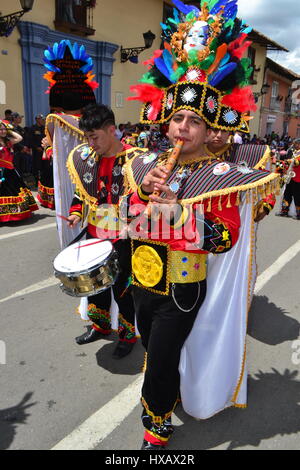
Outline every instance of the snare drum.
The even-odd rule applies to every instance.
[[[54,269],[55,275],[62,283],[60,286],[63,291],[70,296],[81,297],[95,295],[111,287],[115,282],[120,271],[118,263],[117,254],[111,242],[107,241],[99,242],[99,239],[88,239],[74,244],[63,250],[54,260]]]

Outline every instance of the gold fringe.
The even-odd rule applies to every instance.
[[[144,355],[144,360],[142,368],[142,373],[145,373],[147,369],[147,352],[145,352]]]
[[[73,156],[75,152],[82,144],[80,144],[80,145],[74,148],[69,155],[66,165],[68,171],[72,182],[76,186],[76,190],[78,193],[81,200],[87,204],[93,209],[97,208],[98,203],[97,198],[95,198],[89,195],[83,186],[83,185],[75,168],[73,160]]]
[[[212,208],[212,198],[210,198],[208,203],[207,210],[209,212],[211,212]]]
[[[271,150],[269,146],[267,146],[267,148],[264,154],[257,164],[254,167],[254,169],[265,169],[268,162],[269,160],[271,163],[272,153],[271,155]]]
[[[249,204],[250,200],[250,193],[248,189],[246,192],[246,203]]]
[[[222,211],[222,196],[220,196],[219,199],[218,206],[218,210],[221,211]]]
[[[65,120],[63,116],[54,114],[50,114],[47,116],[46,123],[46,130],[49,123],[56,123],[61,127],[72,135],[76,136],[82,141],[86,140],[85,139],[84,132],[82,131],[78,128],[70,123],[66,120]],[[73,118],[78,121],[79,121],[80,118],[75,116],[70,116]]]
[[[268,175],[263,177],[259,180],[253,183],[249,183],[244,185],[239,186],[235,186],[218,190],[211,191],[197,196],[192,198],[180,200],[181,204],[188,204],[199,203],[203,202],[208,199],[210,200],[207,211],[211,211],[211,198],[219,196],[227,196],[233,193],[237,193],[237,205],[239,204],[240,198],[240,193],[253,190],[257,188],[262,197],[266,197],[271,193],[267,194],[266,187],[267,183],[275,182],[278,188],[280,185],[280,175],[273,173],[269,173]],[[131,190],[136,191],[138,186],[134,179],[132,168],[132,164],[135,158],[133,158],[127,162],[125,167],[126,171],[126,174]]]

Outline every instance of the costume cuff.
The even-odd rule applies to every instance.
[[[149,197],[151,193],[147,193],[143,191],[142,186],[143,185],[140,185],[137,190],[137,193],[141,201],[145,202],[149,202]]]

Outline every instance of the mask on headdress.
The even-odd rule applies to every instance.
[[[87,54],[84,46],[78,46],[77,42],[72,46],[69,40],[63,40],[59,43],[55,43],[52,48],[49,47],[44,53],[44,64],[48,71],[43,77],[50,83],[48,91],[49,95],[49,106],[55,108],[61,108],[65,110],[76,110],[96,102],[94,91],[99,85],[92,79],[96,76],[92,74],[93,62],[91,57]]]
[[[173,18],[169,18],[162,26],[163,30],[164,49],[156,51],[151,60],[144,62],[150,69],[141,79],[141,84],[130,87],[137,96],[128,98],[130,100],[137,99],[145,103],[142,109],[141,122],[147,124],[163,123],[169,121],[176,111],[182,109],[188,109],[200,115],[209,126],[229,131],[237,130],[248,131],[248,112],[257,110],[249,81],[252,71],[250,59],[242,57],[252,42],[246,41],[247,35],[252,30],[237,18],[237,0],[202,0],[199,8],[185,4],[179,0],[172,0],[175,5]]]

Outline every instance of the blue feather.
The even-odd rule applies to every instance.
[[[236,4],[231,6],[227,9],[225,9],[224,13],[223,17],[224,15],[225,20],[228,20],[235,19],[237,15],[238,9],[237,5]]]
[[[214,87],[218,85],[224,78],[236,69],[237,65],[236,63],[232,62],[228,64],[227,64],[216,72],[209,80],[209,84]]]
[[[154,61],[155,64],[158,69],[170,82],[175,83],[175,81],[173,80],[171,80],[170,75],[171,75],[169,70],[167,66],[162,58],[156,58]]]
[[[53,47],[53,53],[56,59],[57,57],[58,59],[58,43],[55,43]]]
[[[165,63],[169,71],[170,75],[173,73],[173,57],[171,53],[167,50],[165,49],[163,52],[162,56]]]
[[[65,51],[66,46],[65,42],[61,42],[58,48],[58,57],[59,59],[63,59]]]
[[[251,33],[252,29],[252,27],[247,27],[243,29],[242,30],[243,33],[247,34]]]
[[[61,70],[53,65],[54,64],[49,65],[49,64],[45,62],[45,65],[44,63],[45,68],[48,68],[46,69],[52,72],[61,72]]]
[[[50,53],[49,50],[45,50],[44,53],[45,58],[49,61],[53,60],[53,54]]]
[[[184,14],[186,15],[193,11],[194,11],[199,14],[200,12],[200,11],[197,7],[193,6],[186,5],[182,2],[179,0],[172,0],[174,5],[176,6],[176,8]],[[224,3],[224,0],[223,1]]]
[[[53,55],[52,47],[51,49],[49,45],[47,50],[45,50],[45,54],[46,52],[50,55],[51,59],[49,60],[54,60],[55,58],[54,53]]]
[[[219,65],[219,69],[225,65],[226,64],[227,64],[231,57],[229,53],[227,53],[222,60]]]
[[[179,15],[178,10],[177,11],[174,7],[173,11],[173,15],[174,19],[176,22],[176,23],[180,23],[180,19]]]
[[[81,44],[79,51],[79,58],[80,60],[84,60],[85,54],[85,47],[82,45]]]
[[[220,1],[216,3],[212,9],[211,8],[210,14],[215,15],[220,12],[221,8],[225,6],[224,13],[229,12],[232,7],[237,6],[237,0],[227,0],[227,2],[225,5],[226,0],[220,0]]]
[[[79,47],[76,41],[73,46],[72,54],[74,59],[79,59]]]

